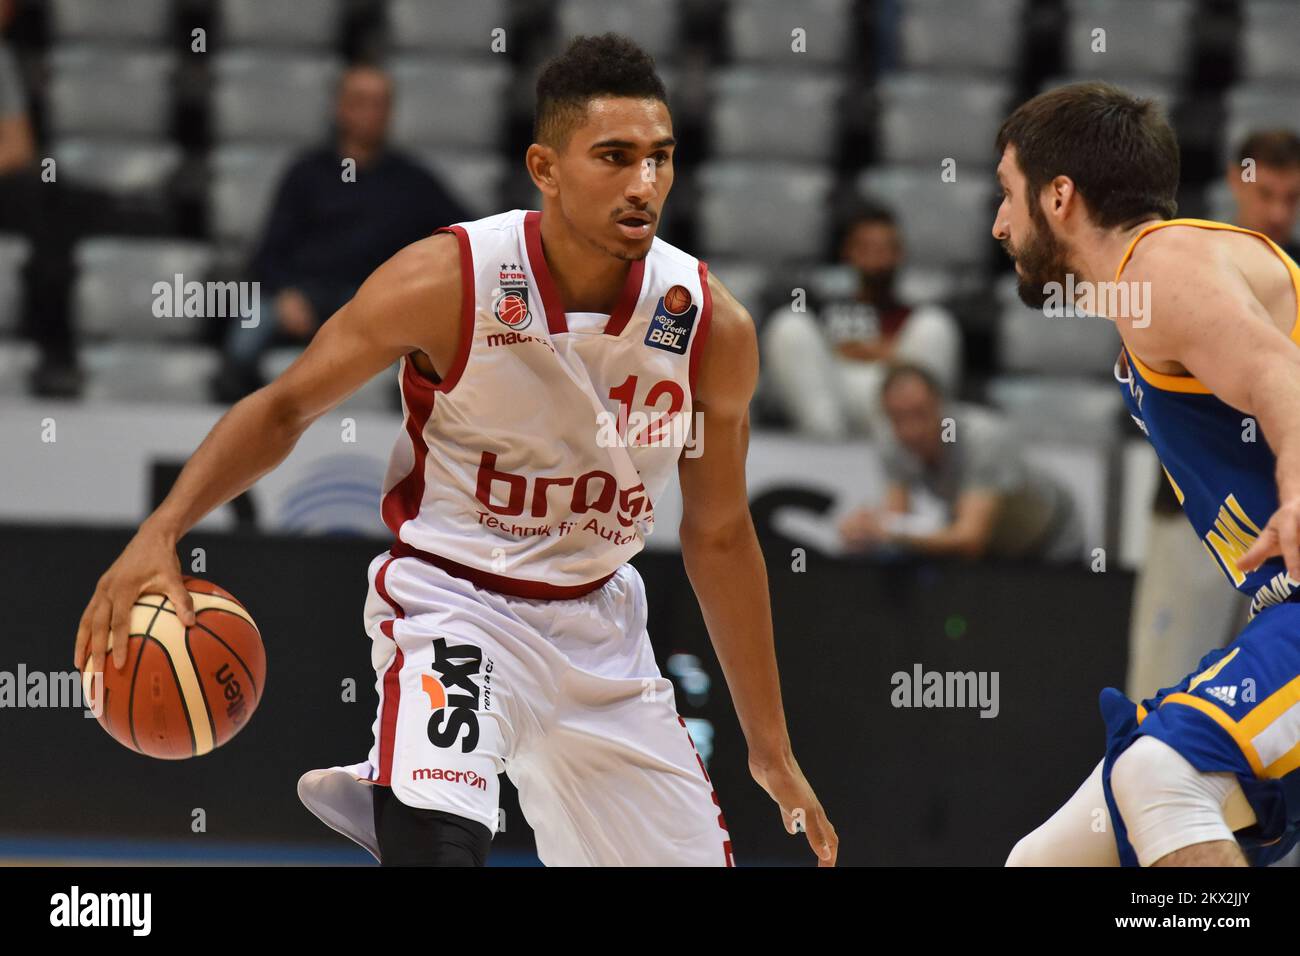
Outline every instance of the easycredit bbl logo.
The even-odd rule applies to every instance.
[[[427,737],[436,747],[449,748],[459,743],[461,752],[468,753],[476,748],[480,732],[477,711],[490,709],[490,683],[493,664],[489,659],[484,669],[482,648],[467,644],[449,644],[445,638],[435,638],[433,642],[435,657],[432,669],[434,674],[421,674],[422,690],[428,695],[432,712],[427,725]],[[482,670],[483,688],[477,682]]]
[[[684,355],[689,341],[691,332],[698,310],[685,286],[674,285],[660,298],[652,318],[644,341],[645,345]]]

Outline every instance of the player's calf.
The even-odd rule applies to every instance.
[[[481,823],[443,811],[409,807],[398,800],[389,787],[372,786],[375,830],[382,866],[429,866],[448,867],[485,866],[492,838],[490,830]]]

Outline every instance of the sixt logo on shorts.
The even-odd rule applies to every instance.
[[[498,321],[512,330],[519,331],[530,325],[532,316],[528,305],[529,291],[527,277],[518,263],[502,263],[498,276],[499,286],[493,290],[493,311]]]
[[[684,286],[674,285],[660,298],[650,323],[644,344],[684,356],[698,309],[693,303],[690,293]]]
[[[432,712],[427,725],[427,738],[436,746],[444,748],[451,747],[459,741],[462,752],[467,753],[475,749],[479,738],[478,709],[489,710],[490,696],[480,705],[482,697],[477,679],[481,670],[485,688],[490,686],[492,663],[489,659],[484,669],[482,649],[470,644],[451,645],[443,638],[435,638],[433,642],[435,657],[432,668],[436,675],[421,674],[421,689],[428,695]]]

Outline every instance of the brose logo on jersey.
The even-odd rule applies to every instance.
[[[476,711],[489,709],[490,697],[482,696],[477,680],[481,670],[486,691],[489,695],[492,666],[490,659],[484,669],[482,649],[472,644],[449,645],[445,638],[434,638],[433,643],[435,654],[433,669],[437,675],[421,674],[421,688],[428,696],[432,711],[427,726],[427,737],[436,747],[451,748],[459,739],[461,752],[468,753],[475,749],[479,738],[479,725]],[[461,691],[454,695],[449,691]]]
[[[659,300],[644,340],[645,345],[684,355],[690,338],[690,334],[699,308],[693,304],[689,291],[683,285],[673,285]]]
[[[525,328],[531,323],[531,314],[528,304],[528,285],[526,275],[521,269],[518,263],[502,263],[498,275],[499,286],[494,291],[493,313],[503,325],[517,331]]]

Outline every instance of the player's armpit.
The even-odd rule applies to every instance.
[[[321,326],[304,353],[264,390],[294,424],[304,428],[402,356],[416,350],[428,353],[437,369],[447,370],[459,345],[462,290],[458,243],[454,235],[438,234],[405,247],[373,272],[353,298]]]

